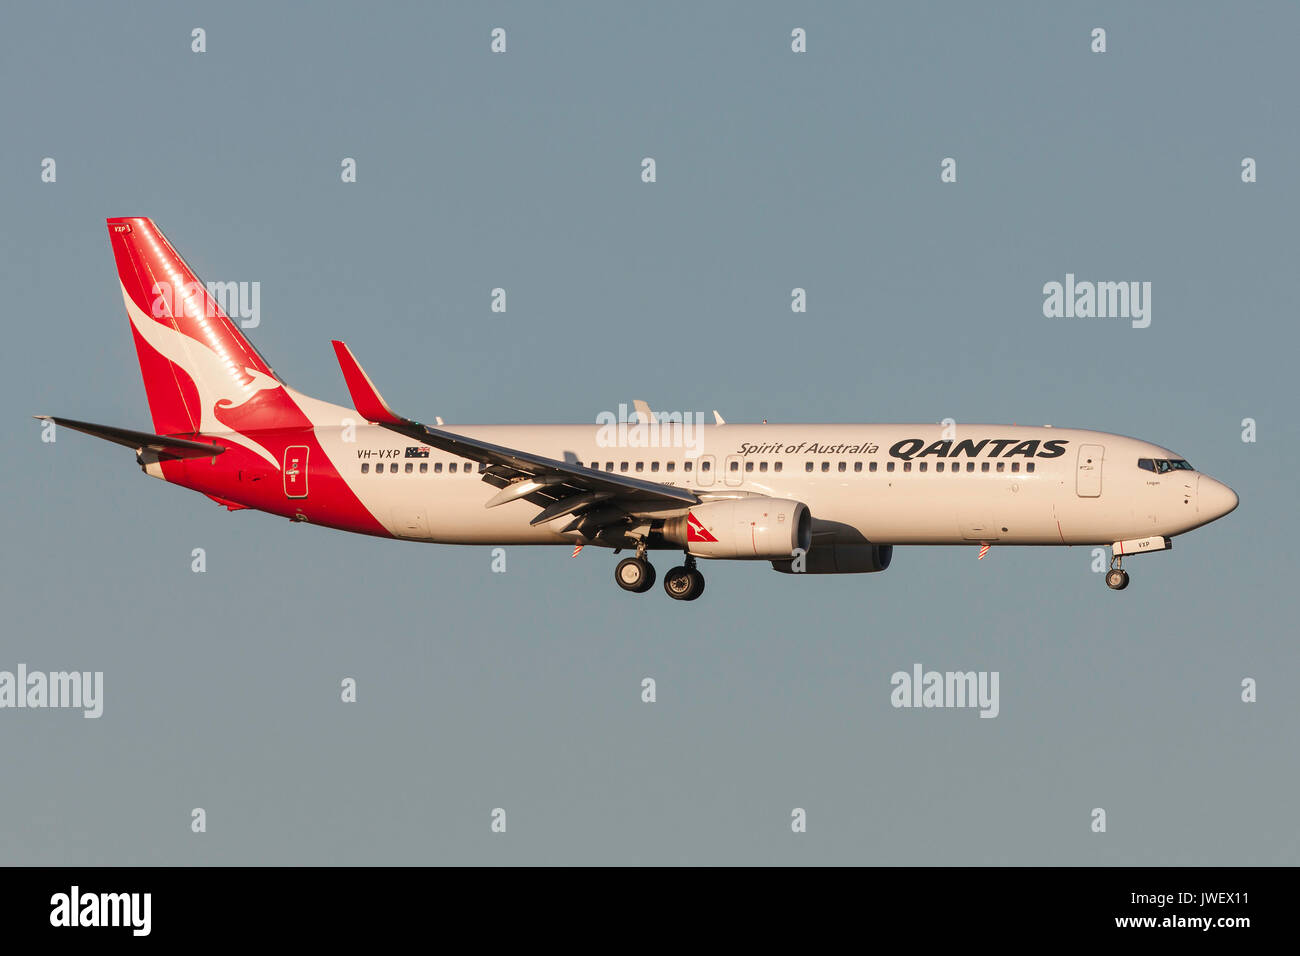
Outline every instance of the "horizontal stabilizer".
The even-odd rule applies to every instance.
[[[225,447],[214,442],[209,443],[142,432],[45,415],[37,415],[36,419],[54,422],[58,426],[77,431],[140,451],[148,450],[174,458],[191,458],[212,457],[225,451]]]

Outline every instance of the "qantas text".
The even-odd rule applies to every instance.
[[[1019,440],[1012,438],[969,440],[940,440],[927,444],[923,438],[909,438],[895,443],[889,449],[889,456],[904,460],[931,456],[948,458],[985,456],[991,458],[1016,456],[1046,458],[1057,458],[1065,454],[1068,440]],[[833,444],[803,443],[787,445],[776,443],[742,443],[736,453],[742,456],[774,454],[820,454],[824,455],[845,454],[874,454],[879,451],[879,446],[870,442]]]
[[[930,456],[945,457],[978,457],[987,450],[987,458],[1019,456],[1046,458],[1056,458],[1065,454],[1067,440],[1051,440],[1043,442],[1036,440],[997,439],[969,440],[939,440],[927,445],[923,439],[913,438],[897,442],[889,448],[890,456],[905,460]]]

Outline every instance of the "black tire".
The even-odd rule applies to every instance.
[[[630,557],[622,560],[616,565],[615,576],[616,583],[623,589],[634,593],[642,593],[653,585],[654,576],[652,567],[645,561],[636,557]]]
[[[704,591],[704,579],[702,574],[696,569],[678,566],[666,573],[664,581],[664,588],[666,593],[675,600],[690,601],[696,600]]]
[[[664,590],[672,598],[676,600],[690,600],[695,585],[691,577],[691,570],[683,566],[677,566],[666,572],[664,579]]]
[[[1106,573],[1105,580],[1108,587],[1114,590],[1123,590],[1128,586],[1129,580],[1129,574],[1121,569],[1111,569]]]
[[[634,593],[643,593],[647,592],[653,588],[656,582],[657,575],[654,566],[647,561],[642,561],[645,565],[646,572],[642,586],[636,589]]]

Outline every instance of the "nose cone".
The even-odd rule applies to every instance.
[[[1239,500],[1235,492],[1225,484],[1202,474],[1198,479],[1197,492],[1197,512],[1207,520],[1213,520],[1228,514],[1238,506]]]

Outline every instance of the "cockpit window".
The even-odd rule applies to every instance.
[[[1140,458],[1138,462],[1138,467],[1145,470],[1161,474],[1176,470],[1183,470],[1194,471],[1193,467],[1185,460],[1180,459],[1174,460]]]

